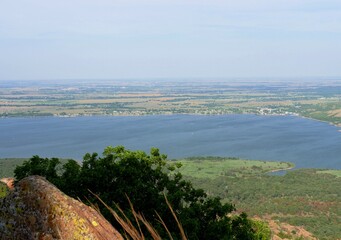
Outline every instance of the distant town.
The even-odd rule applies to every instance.
[[[109,80],[101,82],[89,81],[65,81],[60,83],[45,81],[0,82],[0,117],[31,116],[51,116],[66,117],[104,115],[122,116],[145,115],[188,114],[204,114],[208,115],[229,114],[289,115],[297,115],[327,122],[337,125],[341,125],[341,80],[317,81],[290,81],[286,80],[280,81],[212,81],[194,80],[190,81],[168,80]]]

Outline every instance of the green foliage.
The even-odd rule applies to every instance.
[[[15,177],[19,180],[25,177],[32,175],[38,175],[46,177],[51,181],[58,178],[57,171],[57,166],[61,163],[59,159],[55,158],[50,159],[46,158],[40,158],[40,157],[36,155],[34,156],[28,160],[24,161],[23,165],[15,167],[14,173]]]
[[[8,190],[6,186],[6,185],[1,182],[0,183],[0,199],[6,196],[8,192]]]
[[[30,161],[29,158],[0,158],[0,178],[13,177],[15,176],[14,171],[15,170],[17,166],[21,166],[26,160],[26,162]],[[62,170],[60,165],[58,164],[57,163],[56,170],[58,174],[61,170]],[[60,163],[65,163],[68,161],[65,159],[60,159],[58,160],[62,162]]]
[[[61,167],[62,171],[58,172],[58,167],[61,162],[57,159],[44,159],[37,156],[32,157],[29,161],[25,161],[23,165],[16,168],[15,173],[17,180],[29,175],[36,174],[44,176],[67,194],[73,197],[96,204],[97,199],[89,190],[95,194],[115,210],[119,206],[132,221],[133,215],[127,197],[128,196],[136,212],[141,212],[152,225],[156,228],[163,238],[167,238],[168,234],[156,216],[159,214],[175,239],[180,239],[177,223],[175,222],[164,198],[164,193],[183,226],[189,239],[257,239],[252,223],[245,214],[238,215],[232,218],[227,215],[236,209],[229,203],[222,204],[219,197],[210,197],[201,189],[194,188],[191,182],[184,180],[181,174],[176,169],[180,167],[179,163],[171,164],[166,161],[166,155],[160,154],[158,148],[152,148],[149,155],[142,151],[130,151],[121,146],[113,147],[109,146],[104,150],[102,158],[96,153],[91,154],[87,153],[81,166],[77,162],[70,160]],[[105,207],[100,207],[103,214],[108,219],[119,229],[112,216]]]
[[[248,219],[246,214],[244,213],[243,213],[238,216],[237,216],[232,220],[232,224],[231,227],[236,233],[235,239],[243,239],[248,240],[255,239],[254,234],[253,236],[254,231],[252,227],[252,222]]]
[[[269,227],[266,223],[259,220],[252,220],[251,223],[252,227],[255,231],[256,234],[255,238],[259,240],[267,240],[271,239],[271,231]]]

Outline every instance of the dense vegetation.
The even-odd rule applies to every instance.
[[[313,233],[319,239],[338,239],[341,235],[341,176],[341,170],[331,170],[301,169],[290,171],[284,176],[265,174],[261,169],[267,169],[268,165],[272,163],[255,161],[249,161],[246,165],[244,160],[236,160],[216,158],[193,158],[180,161],[184,166],[179,170],[184,174],[185,178],[190,180],[196,186],[204,189],[213,195],[221,197],[223,201],[234,203],[238,209],[245,211],[251,216],[260,216],[266,218],[288,223],[297,226],[303,226],[309,231]],[[208,167],[215,164],[215,167]],[[200,172],[206,172],[201,175]]]
[[[175,170],[180,167],[180,163],[168,164],[165,155],[160,154],[158,149],[152,147],[150,155],[140,151],[130,151],[121,146],[116,147],[106,147],[102,158],[95,154],[86,154],[81,167],[75,160],[70,160],[61,166],[60,160],[56,158],[48,159],[35,156],[15,169],[15,175],[18,180],[30,175],[39,175],[44,176],[67,194],[73,197],[77,197],[85,201],[89,201],[94,204],[97,199],[89,190],[97,195],[114,209],[122,208],[126,215],[134,222],[129,203],[126,196],[128,196],[133,205],[136,212],[141,212],[165,239],[169,237],[158,219],[157,214],[159,214],[175,239],[180,239],[178,227],[164,199],[164,195],[166,195],[185,230],[188,239],[269,239],[270,232],[259,222],[253,222],[248,219],[245,213],[230,215],[235,209],[233,205],[228,203],[222,204],[219,197],[208,197],[204,190],[194,188],[189,180],[183,180],[181,173]],[[102,212],[114,225],[118,229],[120,229],[106,208],[99,204]]]
[[[341,181],[341,170],[336,170],[300,169],[288,172],[285,176],[271,175],[265,173],[275,169],[283,169],[293,166],[289,163],[254,161],[231,158],[203,157],[194,157],[179,161],[183,166],[179,169],[185,179],[191,181],[195,187],[203,188],[209,196],[220,196],[223,202],[233,203],[239,211],[244,211],[253,216],[259,216],[263,219],[269,219],[281,223],[287,223],[297,226],[302,226],[320,239],[337,239],[341,234],[340,228],[341,222],[341,191],[340,187]],[[8,158],[7,163],[2,165],[2,171],[8,172],[6,166],[13,168],[13,165],[21,165],[24,159],[12,159],[12,164]],[[290,236],[294,239],[299,239],[299,234],[280,232],[281,236]],[[61,164],[58,164],[56,168],[61,175],[64,171]],[[257,222],[253,222],[253,229],[260,229],[264,228],[264,224],[256,227]],[[166,169],[167,173],[174,175],[177,170],[171,171]],[[5,188],[0,183],[0,194]],[[126,200],[123,196],[121,200],[126,204]],[[75,167],[82,169],[76,162]],[[13,172],[6,176],[4,177],[12,176]],[[262,231],[263,235],[267,230],[266,229]]]

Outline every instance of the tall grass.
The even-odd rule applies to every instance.
[[[116,204],[115,206],[118,210],[119,214],[109,206],[97,195],[91,192],[110,212],[125,231],[125,238],[135,240],[144,240],[146,239],[141,228],[141,223],[147,230],[153,240],[161,240],[161,237],[157,231],[146,219],[141,213],[136,212],[133,205],[130,200],[128,196],[126,196],[128,200],[130,207],[136,223],[137,227],[132,223],[120,207]],[[169,209],[171,212],[173,217],[176,222],[179,229],[180,235],[182,240],[186,240],[188,239],[183,228],[174,211],[165,194],[164,196],[165,200]],[[157,217],[158,215],[158,220],[162,225],[168,234],[169,239],[173,240],[173,237],[170,232],[160,215],[156,212]]]

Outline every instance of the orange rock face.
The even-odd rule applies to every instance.
[[[45,240],[50,239],[63,239],[67,240],[76,239],[106,239],[114,240],[123,238],[99,213],[92,208],[66,195],[42,177],[36,176],[32,176],[21,180],[9,194],[0,201],[0,239],[24,239],[28,240],[33,239]]]
[[[0,181],[6,184],[9,189],[14,189],[14,178],[3,178],[1,179],[0,180]]]

